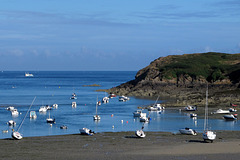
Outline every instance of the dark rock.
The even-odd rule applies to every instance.
[[[209,88],[209,103],[221,103],[228,104],[231,102],[240,103],[240,54],[207,53],[202,54],[195,54],[161,57],[155,60],[148,66],[138,71],[135,77],[135,79],[105,91],[110,92],[120,95],[132,96],[151,97],[157,97],[157,96],[174,99],[176,104],[205,104],[205,95],[207,84]],[[201,67],[196,69],[195,64]],[[206,57],[206,62],[202,60]],[[191,63],[192,60],[195,63]]]

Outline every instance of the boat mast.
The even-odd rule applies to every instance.
[[[98,100],[98,96],[97,96],[96,109],[96,115],[97,117],[97,112]]]
[[[33,104],[36,98],[35,96],[28,110],[27,111],[27,112],[24,118],[20,124],[17,130],[18,131],[19,131],[21,127],[29,112],[29,111]]]
[[[206,96],[206,100],[205,113],[204,126],[204,133],[208,128],[208,82],[207,84]]]
[[[156,105],[159,98],[159,94],[158,96],[153,106],[155,106]]]

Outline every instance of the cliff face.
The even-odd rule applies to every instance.
[[[160,96],[161,97],[167,97],[176,99],[177,102],[186,103],[193,101],[194,104],[203,103],[207,84],[208,84],[210,96],[212,97],[212,101],[223,99],[221,100],[227,99],[226,102],[230,100],[226,97],[237,97],[235,98],[229,98],[235,101],[240,98],[238,91],[240,87],[240,54],[211,53],[203,53],[201,54],[197,54],[175,55],[165,57],[161,57],[155,60],[148,66],[138,71],[135,77],[135,79],[108,90],[108,92],[113,92],[119,95],[154,97]],[[230,91],[234,91],[234,93],[228,92]],[[211,98],[210,99],[211,104]]]

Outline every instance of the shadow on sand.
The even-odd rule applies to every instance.
[[[4,138],[6,139],[2,139],[5,140],[16,140],[12,138]]]
[[[136,135],[133,135],[129,136],[125,136],[125,138],[134,138],[139,139],[139,137],[135,136]],[[141,139],[142,138],[140,138],[140,139]]]
[[[212,143],[210,141],[198,140],[189,140],[188,142],[201,143]]]

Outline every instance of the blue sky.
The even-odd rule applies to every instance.
[[[153,0],[87,0],[0,0],[0,70],[14,70],[27,71],[50,70],[77,70],[81,71],[88,70],[98,70],[102,71],[111,70],[124,70],[136,71],[146,66],[152,61],[157,58],[169,55],[177,55],[193,53],[201,53],[211,51],[229,53],[240,53],[240,0],[234,0]]]

